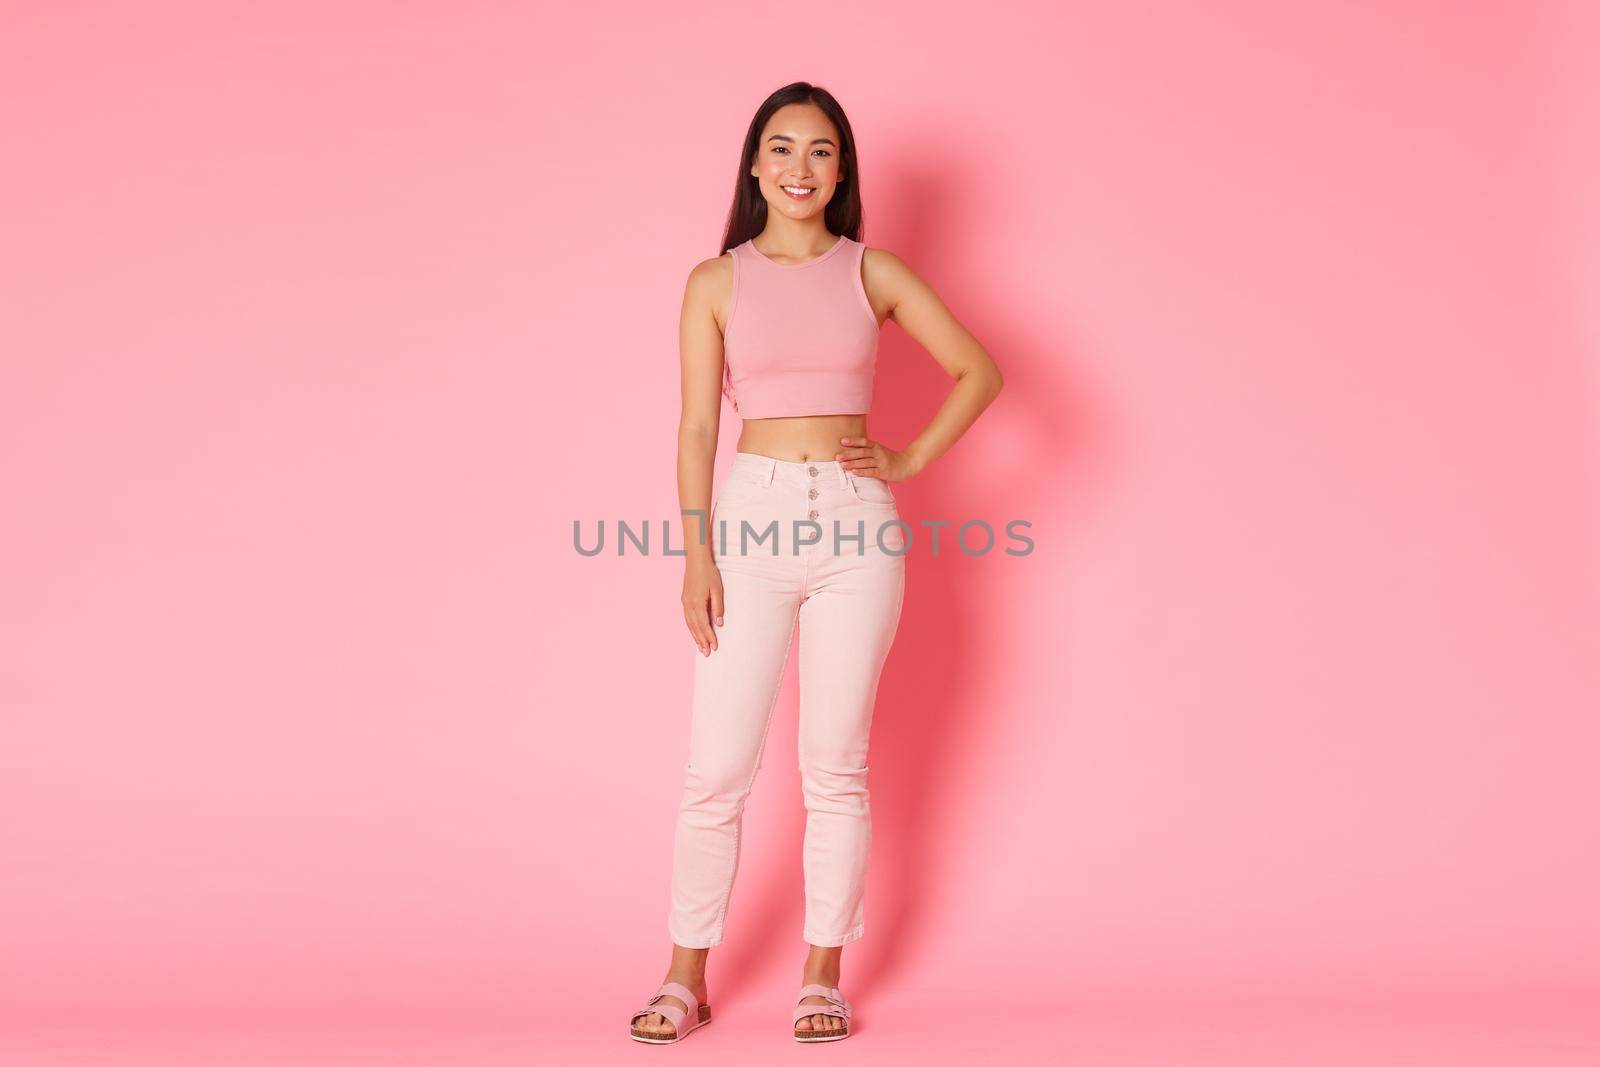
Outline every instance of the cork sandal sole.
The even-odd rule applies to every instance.
[[[709,1005],[700,1005],[698,1013],[698,1022],[683,1033],[666,1034],[642,1031],[630,1025],[630,1034],[633,1039],[643,1042],[661,1044],[673,1043],[702,1026],[708,1024],[711,1020],[711,1010]]]

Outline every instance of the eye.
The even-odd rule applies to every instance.
[[[827,150],[818,150],[818,154],[824,156],[828,156],[832,154]]]

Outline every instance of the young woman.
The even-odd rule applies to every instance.
[[[806,958],[793,1024],[797,1040],[837,1040],[848,1036],[851,1007],[839,989],[842,947],[863,935],[863,894],[870,835],[866,755],[878,681],[901,614],[907,540],[890,485],[916,475],[949,449],[998,395],[1003,380],[992,359],[924,282],[892,253],[860,244],[862,210],[852,129],[837,101],[827,91],[801,81],[778,90],[759,107],[747,131],[723,255],[699,263],[688,277],[681,318],[682,403],[677,472],[687,554],[682,600],[687,628],[697,646],[688,763],[675,834],[668,930],[674,946],[664,982],[629,1022],[633,1038],[658,1044],[679,1040],[710,1019],[706,982],[707,951],[720,943],[738,862],[743,808],[755,778],[798,618],[800,673],[799,752],[807,819],[803,852]],[[891,317],[955,379],[955,387],[923,432],[900,450],[873,439],[867,426],[880,324]],[[722,394],[743,418],[736,454],[707,524]]]

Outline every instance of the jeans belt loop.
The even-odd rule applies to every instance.
[[[772,485],[777,465],[777,460],[771,457],[767,457],[767,466],[764,475],[763,487],[769,487]]]

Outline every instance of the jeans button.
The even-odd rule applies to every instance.
[[[815,499],[819,494],[819,490],[814,486],[809,490],[808,495],[811,499]]]
[[[815,477],[818,475],[818,468],[813,465],[813,466],[808,467],[808,472],[810,476]]]
[[[811,509],[808,514],[808,517],[813,520],[817,519],[819,512],[815,509]]]

